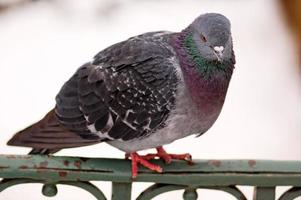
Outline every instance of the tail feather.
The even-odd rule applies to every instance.
[[[53,154],[59,151],[61,149],[38,149],[34,148],[27,154],[32,155],[46,155]]]
[[[68,148],[84,146],[93,144],[101,142],[97,136],[93,137],[84,137],[79,134],[68,129],[61,124],[59,122],[56,116],[54,109],[53,109],[40,121],[18,132],[8,141],[7,145],[16,146],[32,147],[33,149],[32,153],[35,153],[39,151],[44,152],[46,148],[48,152],[57,151],[64,148]]]

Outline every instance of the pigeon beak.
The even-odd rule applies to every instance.
[[[215,54],[219,62],[223,61],[222,60],[223,53],[224,47],[222,46],[217,46],[213,47],[214,54]]]

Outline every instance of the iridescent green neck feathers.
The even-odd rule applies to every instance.
[[[227,71],[227,68],[229,68],[229,62],[227,61],[220,62],[216,61],[208,61],[203,58],[200,54],[196,44],[193,38],[193,34],[192,33],[188,33],[185,38],[183,42],[183,44],[184,48],[188,55],[190,59],[201,74],[207,77],[212,75],[215,73],[219,72],[223,72]]]

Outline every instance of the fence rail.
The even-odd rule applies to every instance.
[[[58,156],[18,155],[0,155],[0,177],[4,178],[0,184],[0,192],[9,187],[20,184],[33,183],[39,183],[43,184],[42,193],[46,196],[55,196],[57,193],[57,185],[61,184],[65,185],[69,185],[81,188],[92,194],[97,200],[104,200],[106,198],[102,191],[89,181],[108,181],[112,182],[112,200],[131,200],[132,182],[151,182],[155,184],[146,189],[139,195],[138,200],[147,200],[152,198],[165,192],[176,190],[184,190],[183,199],[188,200],[197,200],[197,189],[203,188],[223,191],[230,194],[239,200],[247,200],[245,196],[236,186],[241,185],[254,187],[254,200],[276,200],[275,191],[277,186],[291,186],[291,189],[282,194],[278,200],[293,200],[301,195],[301,161],[278,161],[256,160],[194,160],[195,164],[191,166],[182,161],[175,161],[170,165],[166,165],[157,159],[152,162],[163,166],[164,173],[160,174],[154,173],[142,167],[140,168],[138,176],[135,180],[131,178],[131,166],[130,161],[119,159],[93,158],[65,157]]]

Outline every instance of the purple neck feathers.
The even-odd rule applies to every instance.
[[[212,70],[208,77],[208,73],[207,75],[202,74],[193,59],[193,56],[189,55],[187,49],[185,48],[184,41],[189,32],[190,31],[186,29],[172,38],[170,42],[176,53],[183,75],[184,81],[193,102],[198,109],[198,112],[207,115],[214,117],[219,114],[225,99],[226,94],[229,83],[232,73],[233,66],[229,66],[230,71],[218,70]]]

